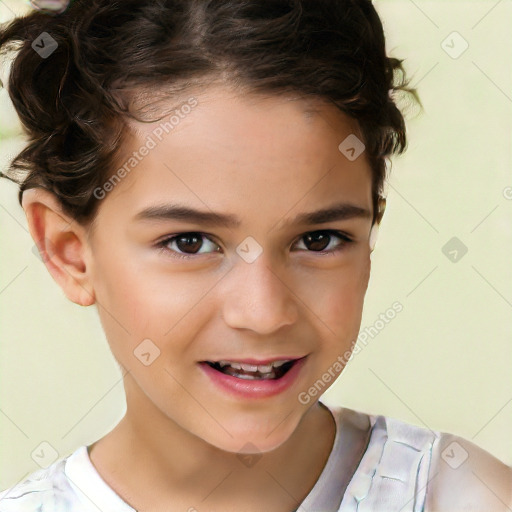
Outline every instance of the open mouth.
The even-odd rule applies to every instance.
[[[285,360],[276,361],[263,365],[255,365],[230,361],[219,361],[215,362],[209,361],[203,361],[212,368],[220,372],[240,379],[251,380],[276,380],[282,378],[296,363],[299,359]]]

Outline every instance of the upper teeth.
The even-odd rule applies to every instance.
[[[257,371],[261,373],[269,373],[275,368],[279,367],[290,361],[288,360],[282,360],[274,361],[268,364],[264,365],[255,365],[222,360],[217,362],[221,367],[228,365],[235,369],[253,372]]]

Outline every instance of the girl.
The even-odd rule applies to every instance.
[[[341,373],[351,353],[359,328],[377,229],[384,213],[383,188],[387,158],[406,149],[405,122],[392,97],[396,91],[410,92],[400,60],[387,57],[382,25],[370,0],[163,0],[123,1],[78,0],[52,14],[42,10],[11,22],[0,32],[0,48],[12,49],[21,42],[9,78],[8,91],[30,140],[11,165],[11,180],[21,171],[19,198],[47,269],[69,299],[80,306],[96,305],[113,355],[122,367],[128,411],[109,434],[40,470],[0,494],[0,511],[277,511],[323,512],[509,510],[512,505],[512,469],[465,439],[380,416],[324,405],[319,399]]]

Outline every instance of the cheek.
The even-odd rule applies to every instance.
[[[123,324],[127,331],[134,335],[145,335],[144,331],[151,326],[155,326],[155,320],[161,319],[162,324],[166,319],[161,313],[165,311],[167,315],[174,310],[173,303],[179,303],[174,280],[168,278],[160,271],[156,271],[154,258],[148,251],[131,248],[124,240],[120,239],[116,241],[112,238],[98,243],[94,264],[94,286],[98,303],[111,313],[112,320]]]
[[[133,332],[134,328],[143,324],[147,314],[153,310],[153,297],[143,277],[142,273],[136,271],[125,264],[111,265],[98,278],[101,282],[100,291],[98,294],[98,301],[107,308],[114,318],[124,325],[129,332]]]
[[[135,257],[115,251],[116,244],[102,244],[95,253],[93,276],[97,308],[105,334],[114,355],[122,365],[129,368],[134,362],[133,351],[145,338],[156,339],[165,330],[170,328],[168,317],[166,323],[160,312],[164,305],[157,305],[159,295],[155,291],[145,272],[134,263]]]
[[[98,271],[95,277],[98,283],[97,292],[98,309],[106,335],[116,359],[129,369],[134,362],[133,353],[144,340],[149,339],[157,346],[160,351],[170,357],[176,357],[187,349],[188,340],[192,339],[208,317],[205,312],[204,292],[215,285],[215,277],[208,279],[193,278],[185,273],[169,273],[150,265],[132,265],[126,260],[121,264],[115,266],[110,258]]]
[[[363,300],[364,296],[358,289],[356,293],[351,293],[351,290],[344,289],[332,290],[324,295],[322,301],[319,305],[321,313],[320,317],[330,330],[330,334],[335,336],[339,339],[344,339],[348,336],[353,335],[355,330],[359,329],[362,314]]]
[[[340,274],[339,279],[330,279],[319,292],[314,303],[318,315],[329,329],[329,336],[335,336],[337,340],[350,341],[357,336],[360,326],[365,295],[369,278],[369,266],[362,266],[352,272]]]

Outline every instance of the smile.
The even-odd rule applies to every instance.
[[[296,358],[282,357],[260,361],[252,360],[238,361],[227,359],[212,361],[199,361],[199,366],[216,388],[221,391],[230,395],[245,399],[259,399],[266,398],[280,394],[292,387],[299,377],[304,366],[308,356]]]
[[[290,360],[278,360],[262,365],[257,365],[239,362],[222,360],[217,362],[206,361],[206,363],[214,369],[225,374],[241,379],[251,380],[262,379],[278,379],[284,376],[292,367],[297,360],[298,359],[292,359]]]

